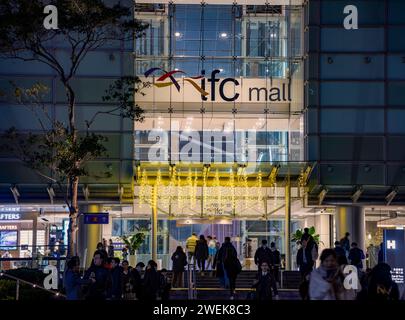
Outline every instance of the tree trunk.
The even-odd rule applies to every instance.
[[[69,229],[69,246],[68,255],[69,257],[77,255],[77,241],[78,219],[78,196],[79,176],[73,176],[69,178],[69,194],[70,200]],[[73,89],[70,85],[69,82],[62,78],[63,83],[65,88],[68,102],[69,132],[72,136],[72,142],[74,145],[77,141],[77,132],[75,124],[75,94]],[[76,162],[72,167],[77,168]]]

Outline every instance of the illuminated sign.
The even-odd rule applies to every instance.
[[[107,213],[85,213],[84,216],[84,224],[108,224],[109,222],[109,214]]]
[[[17,225],[0,225],[0,230],[18,230],[18,229]]]
[[[21,215],[18,213],[0,213],[0,220],[19,220],[21,219]]]
[[[20,207],[0,207],[0,212],[20,212]]]
[[[396,282],[401,290],[403,289],[404,283],[405,255],[405,230],[384,229],[384,248],[387,250],[384,250],[384,255],[385,261],[391,268],[392,279]]]

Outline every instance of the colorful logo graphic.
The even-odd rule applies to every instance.
[[[156,82],[154,80],[154,85],[159,88],[174,85],[179,93],[180,91],[180,85],[177,80],[172,76],[177,73],[183,74],[187,74],[183,71],[179,70],[173,70],[168,72],[160,68],[155,67],[148,70],[144,73],[145,78],[158,71],[162,71],[164,74],[157,79]],[[186,81],[190,83],[202,96],[206,97],[209,93],[207,92],[193,80],[196,80],[204,78],[201,74],[200,76],[184,78],[184,81]],[[164,81],[168,79],[169,77],[170,81],[166,82]]]

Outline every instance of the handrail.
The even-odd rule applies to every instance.
[[[196,299],[196,279],[195,268],[195,264],[191,263],[189,263],[188,266],[188,299],[191,300]]]
[[[16,300],[19,300],[19,289],[20,283],[31,285],[33,288],[37,288],[47,292],[51,293],[56,296],[61,297],[65,297],[66,299],[66,296],[58,292],[53,291],[49,289],[47,289],[41,286],[36,284],[17,277],[4,273],[6,272],[0,271],[0,278],[3,277],[9,278],[10,279],[16,281]]]

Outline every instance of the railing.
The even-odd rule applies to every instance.
[[[5,273],[4,272],[0,272],[0,278],[4,277],[5,278],[16,281],[16,293],[15,300],[19,300],[20,296],[20,284],[24,284],[32,286],[32,288],[39,289],[48,292],[57,297],[62,297],[66,298],[66,296],[57,292],[47,289],[37,284],[16,277]]]
[[[37,269],[41,270],[45,268],[45,267],[49,265],[53,265],[57,268],[60,273],[64,271],[65,267],[66,257],[62,257],[47,257],[25,258],[0,258],[0,270],[4,271],[12,269],[24,268]]]
[[[187,274],[188,280],[188,299],[190,300],[194,300],[197,298],[196,293],[197,295],[196,284],[196,267],[194,263],[189,263],[188,266]]]

